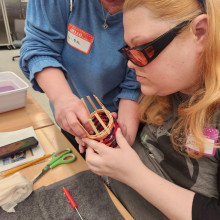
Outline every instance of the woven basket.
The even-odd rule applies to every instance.
[[[116,141],[115,136],[118,126],[116,119],[112,116],[110,112],[109,112],[95,95],[93,95],[96,100],[99,104],[101,108],[102,109],[97,109],[97,108],[88,95],[87,98],[95,110],[94,112],[90,113],[86,104],[83,98],[81,99],[83,102],[90,116],[89,122],[93,128],[94,132],[92,135],[88,133],[84,127],[80,124],[80,125],[84,130],[89,138],[93,139],[105,144],[110,147],[116,147],[117,145]]]

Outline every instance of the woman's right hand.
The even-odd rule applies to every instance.
[[[93,130],[89,122],[89,115],[82,101],[77,97],[73,94],[68,94],[70,95],[59,96],[53,103],[55,111],[55,117],[57,122],[62,129],[77,137],[85,137],[87,136],[85,131],[83,130],[79,124],[80,123],[91,135],[93,132]]]
[[[79,122],[89,133],[93,133],[93,130],[89,122],[89,114],[86,109],[83,103],[77,96],[73,94],[71,89],[67,81],[63,72],[60,68],[52,67],[47,67],[40,72],[35,74],[35,78],[37,82],[41,88],[47,95],[49,99],[53,104],[55,112],[55,118],[60,127],[64,130],[75,136],[82,137],[87,137],[86,132],[80,127]]]

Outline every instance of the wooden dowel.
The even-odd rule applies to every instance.
[[[78,120],[78,123],[82,129],[86,132],[87,136],[89,136],[89,134],[86,129],[82,126],[80,122]]]
[[[110,134],[110,130],[105,124],[101,118],[98,113],[98,110],[96,106],[92,100],[88,95],[87,98],[90,103],[94,109],[95,110],[94,114],[97,119],[101,124],[103,126],[104,130],[107,134]],[[108,118],[109,119],[109,123],[113,123],[112,115],[110,113],[101,102],[98,98],[97,96],[93,95],[97,102],[100,106]],[[93,129],[97,136],[100,132],[97,129],[92,119],[89,119],[89,122]],[[83,98],[81,98],[81,100],[83,103],[90,117],[91,117],[91,114]],[[79,121],[78,123],[82,129],[86,132],[87,136],[90,137],[90,135],[87,131],[81,124]]]
[[[93,106],[93,107],[97,112],[97,108],[89,96],[87,96],[87,98],[92,106]]]
[[[109,119],[109,115],[110,113],[109,112],[101,102],[98,98],[97,96],[93,95],[96,100],[105,113]]]
[[[104,106],[98,98],[97,96],[93,95],[96,100],[102,109],[102,106]]]
[[[83,103],[90,117],[90,112],[83,98],[81,98],[81,100]]]
[[[109,134],[110,134],[110,131],[109,130],[100,117],[96,111],[95,115],[98,120],[102,125],[105,131]]]
[[[98,134],[99,133],[94,124],[92,120],[93,119],[89,119],[89,123],[90,123],[95,133]]]

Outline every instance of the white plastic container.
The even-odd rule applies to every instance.
[[[26,105],[27,93],[28,84],[25,82],[13,72],[0,72],[0,113],[23,107]]]

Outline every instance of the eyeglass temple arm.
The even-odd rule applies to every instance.
[[[158,37],[157,42],[156,40],[154,44],[155,46],[155,53],[153,57],[151,58],[153,58],[158,55],[158,53],[164,49],[165,49],[166,46],[179,34],[180,30],[190,22],[188,19],[187,21],[185,21],[181,23],[169,31],[164,34],[159,38]]]

